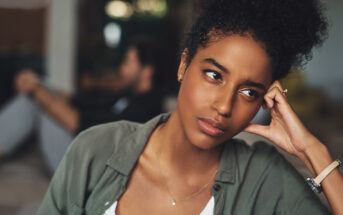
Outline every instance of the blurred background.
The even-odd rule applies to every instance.
[[[198,10],[197,0],[0,0],[0,112],[17,96],[19,77],[33,79],[41,83],[58,98],[67,98],[71,100],[66,107],[77,113],[79,121],[75,129],[71,126],[72,137],[93,121],[84,117],[99,111],[98,105],[110,104],[111,109],[121,113],[133,101],[134,106],[141,104],[145,107],[141,100],[147,101],[156,100],[161,107],[153,113],[171,111],[174,107],[178,87],[176,75],[182,41],[188,27]],[[314,51],[313,59],[303,68],[297,68],[282,82],[288,90],[288,98],[293,107],[310,130],[328,146],[334,158],[343,158],[343,22],[343,0],[326,0],[327,14],[330,24],[329,37],[322,47]],[[48,186],[52,171],[44,157],[44,153],[37,142],[37,135],[29,134],[11,155],[0,159],[0,214],[34,214]],[[146,97],[145,90],[142,95],[132,90],[133,82],[128,88],[125,69],[132,53],[127,51],[136,43],[135,38],[148,38],[150,45],[152,40],[158,48],[160,58],[153,74],[155,74],[154,91]],[[259,123],[268,120],[268,114],[262,112],[255,118]],[[137,45],[133,56],[142,55]],[[141,56],[138,56],[140,68],[144,66]],[[121,119],[116,115],[113,119]],[[146,119],[137,119],[138,122]],[[100,93],[102,99],[98,100]]]

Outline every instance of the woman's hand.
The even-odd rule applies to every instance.
[[[261,125],[253,124],[248,125],[245,129],[245,131],[259,135],[264,137],[270,140],[283,149],[289,153],[294,155],[304,160],[305,152],[310,147],[314,144],[320,143],[305,127],[301,121],[295,113],[287,101],[286,96],[281,85],[279,81],[275,81],[270,87],[264,97],[265,103],[263,106],[265,108],[269,108],[271,112],[272,119],[270,125],[266,126]]]
[[[266,126],[251,124],[246,127],[245,131],[257,134],[267,138],[289,153],[294,155],[301,159],[311,172],[314,177],[324,170],[333,160],[325,145],[323,144],[307,130],[301,121],[297,116],[287,101],[286,96],[279,81],[275,81],[270,87],[264,98],[265,101],[264,108],[269,108],[271,111],[271,115],[272,119],[270,125]],[[325,179],[321,184],[334,214],[343,214],[343,177],[336,167]]]

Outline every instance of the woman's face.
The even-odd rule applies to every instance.
[[[178,77],[182,79],[178,99],[177,111],[185,137],[194,145],[202,149],[209,149],[215,147],[234,136],[245,128],[255,115],[259,109],[263,101],[263,97],[272,81],[272,77],[271,60],[262,46],[249,36],[242,36],[235,35],[224,37],[209,43],[206,48],[199,48],[196,54],[188,66],[186,64],[186,54],[183,55],[181,61],[178,72]]]

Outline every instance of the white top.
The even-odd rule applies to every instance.
[[[205,207],[199,215],[213,215],[214,207],[214,198],[213,195]],[[116,215],[115,210],[116,212],[117,202],[118,201],[114,202],[111,206],[111,207],[108,208],[103,215]]]

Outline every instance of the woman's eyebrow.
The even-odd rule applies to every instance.
[[[202,61],[202,62],[206,62],[212,64],[218,68],[219,69],[226,73],[230,73],[228,69],[227,69],[222,65],[212,58],[207,58]],[[241,85],[253,86],[254,87],[262,89],[260,90],[264,90],[267,88],[261,83],[256,82],[249,80],[244,81]]]
[[[223,66],[215,60],[212,58],[207,58],[205,59],[201,62],[206,62],[212,64],[221,70],[226,73],[229,73],[229,71]]]
[[[263,84],[255,82],[248,80],[244,81],[241,85],[253,86],[254,87],[259,88],[263,90],[267,89],[266,88]]]

